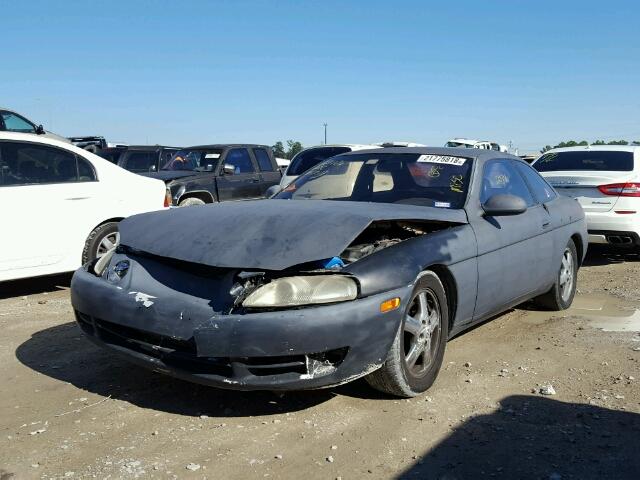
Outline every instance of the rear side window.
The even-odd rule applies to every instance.
[[[11,186],[37,184],[47,184],[96,181],[95,171],[89,162],[67,151],[52,147],[27,143],[11,142],[0,143],[0,186]]]
[[[634,158],[632,152],[622,151],[614,151],[582,150],[581,151],[559,152],[554,152],[546,153],[533,164],[533,168],[540,172],[559,171],[632,171],[634,167]]]
[[[520,174],[516,171],[516,167],[509,160],[492,160],[485,164],[483,175],[483,181],[480,202],[484,203],[491,197],[498,194],[506,194],[518,196],[524,199],[528,207],[535,205],[535,202],[531,193]]]
[[[313,148],[302,151],[293,158],[287,171],[287,175],[300,175],[326,159],[340,154],[349,152],[352,150],[347,147],[321,147],[317,148]]]
[[[238,148],[229,150],[225,159],[225,164],[233,165],[235,169],[235,174],[250,173],[254,173],[255,169],[252,161],[250,157],[247,149],[243,148]]]
[[[153,151],[129,151],[124,154],[121,162],[121,166],[126,169],[133,172],[146,172],[150,171],[151,167],[157,165],[158,157],[158,153]]]
[[[556,198],[557,194],[551,186],[532,168],[528,165],[518,162],[514,162],[518,170],[522,175],[532,191],[538,202],[545,203]]]
[[[258,163],[259,169],[262,171],[273,171],[273,166],[269,155],[267,151],[261,148],[256,148],[258,149],[253,149],[254,154]]]

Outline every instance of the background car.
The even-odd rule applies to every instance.
[[[120,167],[135,173],[156,172],[171,160],[172,156],[181,149],[178,147],[172,147],[156,145],[150,146],[130,146],[121,154],[117,163]]]
[[[242,390],[284,390],[328,387],[365,377],[373,387],[393,395],[411,397],[429,389],[439,372],[447,339],[526,300],[533,299],[543,308],[559,310],[569,308],[575,295],[578,269],[586,252],[586,228],[581,207],[573,200],[557,195],[533,168],[515,156],[479,149],[393,148],[350,152],[319,163],[271,199],[139,215],[123,221],[121,248],[94,268],[79,269],[72,278],[71,297],[79,326],[93,342],[154,370],[204,384]]]
[[[19,133],[27,133],[39,135],[67,143],[70,141],[66,138],[45,130],[42,125],[37,125],[18,113],[4,108],[0,108],[0,131],[14,132]]]
[[[84,263],[100,256],[118,241],[118,221],[130,215],[164,208],[167,204],[166,187],[162,182],[142,177],[126,171],[95,155],[67,143],[45,137],[19,133],[0,132],[0,202],[2,206],[2,226],[0,234],[0,281],[72,271]]]
[[[224,201],[263,198],[268,189],[280,181],[281,175],[271,148],[265,145],[247,144],[217,144],[191,147],[180,150],[157,172],[141,173],[143,175],[165,181],[171,193],[172,206],[192,206]]]
[[[284,173],[291,162],[289,159],[276,157],[275,159],[278,166],[278,167],[282,173]]]
[[[120,145],[122,146],[108,147],[97,150],[96,154],[101,157],[114,164],[118,164],[118,162],[123,153],[129,148],[125,145]]]
[[[114,148],[119,149],[126,149],[129,145],[119,142],[109,142],[102,136],[77,136],[75,137],[68,137],[68,140],[73,144],[78,147],[93,153],[99,154],[101,151]]]
[[[336,144],[334,145],[325,145],[310,147],[303,150],[294,156],[289,165],[284,173],[280,182],[280,187],[283,188],[294,180],[299,176],[322,161],[333,156],[353,151],[382,147],[379,145],[343,144]]]
[[[452,148],[474,148],[490,150],[498,151],[503,152],[507,152],[508,148],[495,142],[474,140],[470,139],[462,138],[455,138],[448,141],[445,145],[445,147]]]
[[[578,200],[586,214],[590,243],[609,244],[640,249],[640,147],[636,146],[585,146],[554,149],[547,152],[531,165],[560,193]]]

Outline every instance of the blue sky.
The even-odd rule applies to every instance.
[[[323,122],[328,122],[328,142],[365,143],[393,139],[440,145],[455,135],[514,143],[523,152],[568,139],[623,138],[640,141],[640,33],[636,1],[441,1],[265,1],[153,2],[149,1],[65,2],[0,0],[3,45],[0,75],[0,105],[11,107],[63,136],[100,134],[114,141],[183,145],[239,141],[268,143],[291,138],[309,145],[322,142]]]

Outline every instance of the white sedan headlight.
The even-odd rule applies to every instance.
[[[251,293],[243,302],[243,306],[252,308],[271,307],[281,307],[338,302],[352,300],[357,297],[357,284],[353,279],[342,275],[318,275],[314,276],[301,276],[280,278],[262,286]]]

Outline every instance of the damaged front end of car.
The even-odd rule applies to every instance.
[[[411,284],[390,285],[381,292],[369,295],[358,274],[351,272],[354,266],[385,251],[391,251],[431,233],[451,227],[453,223],[439,220],[383,219],[370,220],[347,231],[337,232],[321,258],[308,249],[304,256],[284,239],[280,245],[264,241],[262,249],[269,259],[253,256],[239,264],[254,247],[245,244],[235,257],[219,255],[220,261],[212,261],[201,252],[175,248],[172,256],[162,242],[146,243],[144,224],[125,223],[121,229],[122,244],[105,259],[77,271],[72,280],[72,302],[79,326],[93,342],[145,367],[191,381],[219,387],[247,390],[280,390],[320,388],[340,384],[368,374],[382,365],[401,321],[403,308],[411,294]],[[304,260],[289,265],[281,259]],[[271,233],[261,232],[261,240]],[[301,243],[306,244],[308,239],[299,237]]]

